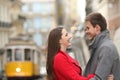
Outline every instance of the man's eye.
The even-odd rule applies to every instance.
[[[89,30],[89,28],[85,28],[85,32],[87,30]]]

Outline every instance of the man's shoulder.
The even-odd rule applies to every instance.
[[[104,50],[106,52],[102,54],[105,55],[110,55],[114,57],[118,57],[118,52],[116,47],[112,40],[107,40],[102,43],[101,44],[99,47],[99,50]]]
[[[112,40],[106,40],[102,42],[100,46],[102,47],[106,47],[111,48],[115,47],[115,45]]]

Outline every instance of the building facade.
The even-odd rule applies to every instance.
[[[17,23],[13,21],[17,21],[15,20],[19,18],[18,17],[19,12],[18,12],[20,9],[21,4],[23,4],[18,0],[0,0],[0,71],[3,70],[4,67],[3,62],[3,58],[2,60],[3,56],[4,50],[5,45],[9,42],[9,38],[16,32],[16,33],[20,31],[18,30],[20,30],[17,26],[19,26],[19,24],[17,25],[16,26],[15,25],[14,23],[18,24]],[[13,29],[14,26],[17,28]],[[16,5],[19,6],[19,8],[17,7],[16,6]]]
[[[56,9],[56,0],[22,0],[22,1],[24,5],[22,7],[22,16],[23,14],[26,18],[26,20],[24,22],[23,29],[24,27],[24,32],[32,37],[33,41],[35,41],[36,45],[41,49],[41,53],[39,57],[40,65],[41,69],[40,67],[40,73],[44,75],[45,73],[46,75],[46,53],[45,55],[46,51],[46,46],[48,34],[51,29],[55,27],[57,27]]]
[[[45,46],[46,44],[46,38],[48,33],[51,28],[56,27],[56,13],[55,4],[55,0],[44,0],[46,1],[42,0],[36,0],[32,1],[34,0],[28,0],[30,1],[23,0],[24,6],[23,4],[22,10],[22,14],[26,17],[26,21],[24,23],[24,27],[23,25],[25,32],[28,32],[26,33],[30,34],[34,37],[33,38],[37,37],[35,36],[38,35],[39,39],[36,41],[37,45],[41,46]]]
[[[11,24],[11,20],[10,13],[10,9],[11,3],[7,0],[2,1],[4,0],[0,0],[0,48],[3,48],[6,43],[8,43],[8,39],[10,31],[9,28],[10,30]]]
[[[79,8],[78,5],[78,1],[80,0],[56,0],[57,7],[56,5],[57,11],[57,19],[58,25],[62,25],[65,26],[68,31],[70,31],[72,26],[73,26],[75,21],[79,22],[80,24],[81,20],[81,17],[79,13],[78,12]]]

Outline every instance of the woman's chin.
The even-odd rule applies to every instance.
[[[71,42],[68,46],[69,48],[71,46]]]

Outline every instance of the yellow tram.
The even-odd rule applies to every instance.
[[[6,43],[5,50],[4,59],[5,69],[5,73],[8,80],[10,79],[11,80],[17,80],[21,79],[30,80],[28,79],[32,80],[36,78],[39,78],[40,76],[40,72],[38,71],[40,71],[39,67],[40,69],[40,64],[39,60],[40,56],[40,51],[33,42],[31,42],[27,40],[18,40],[14,41],[13,39],[13,41],[7,44]]]

